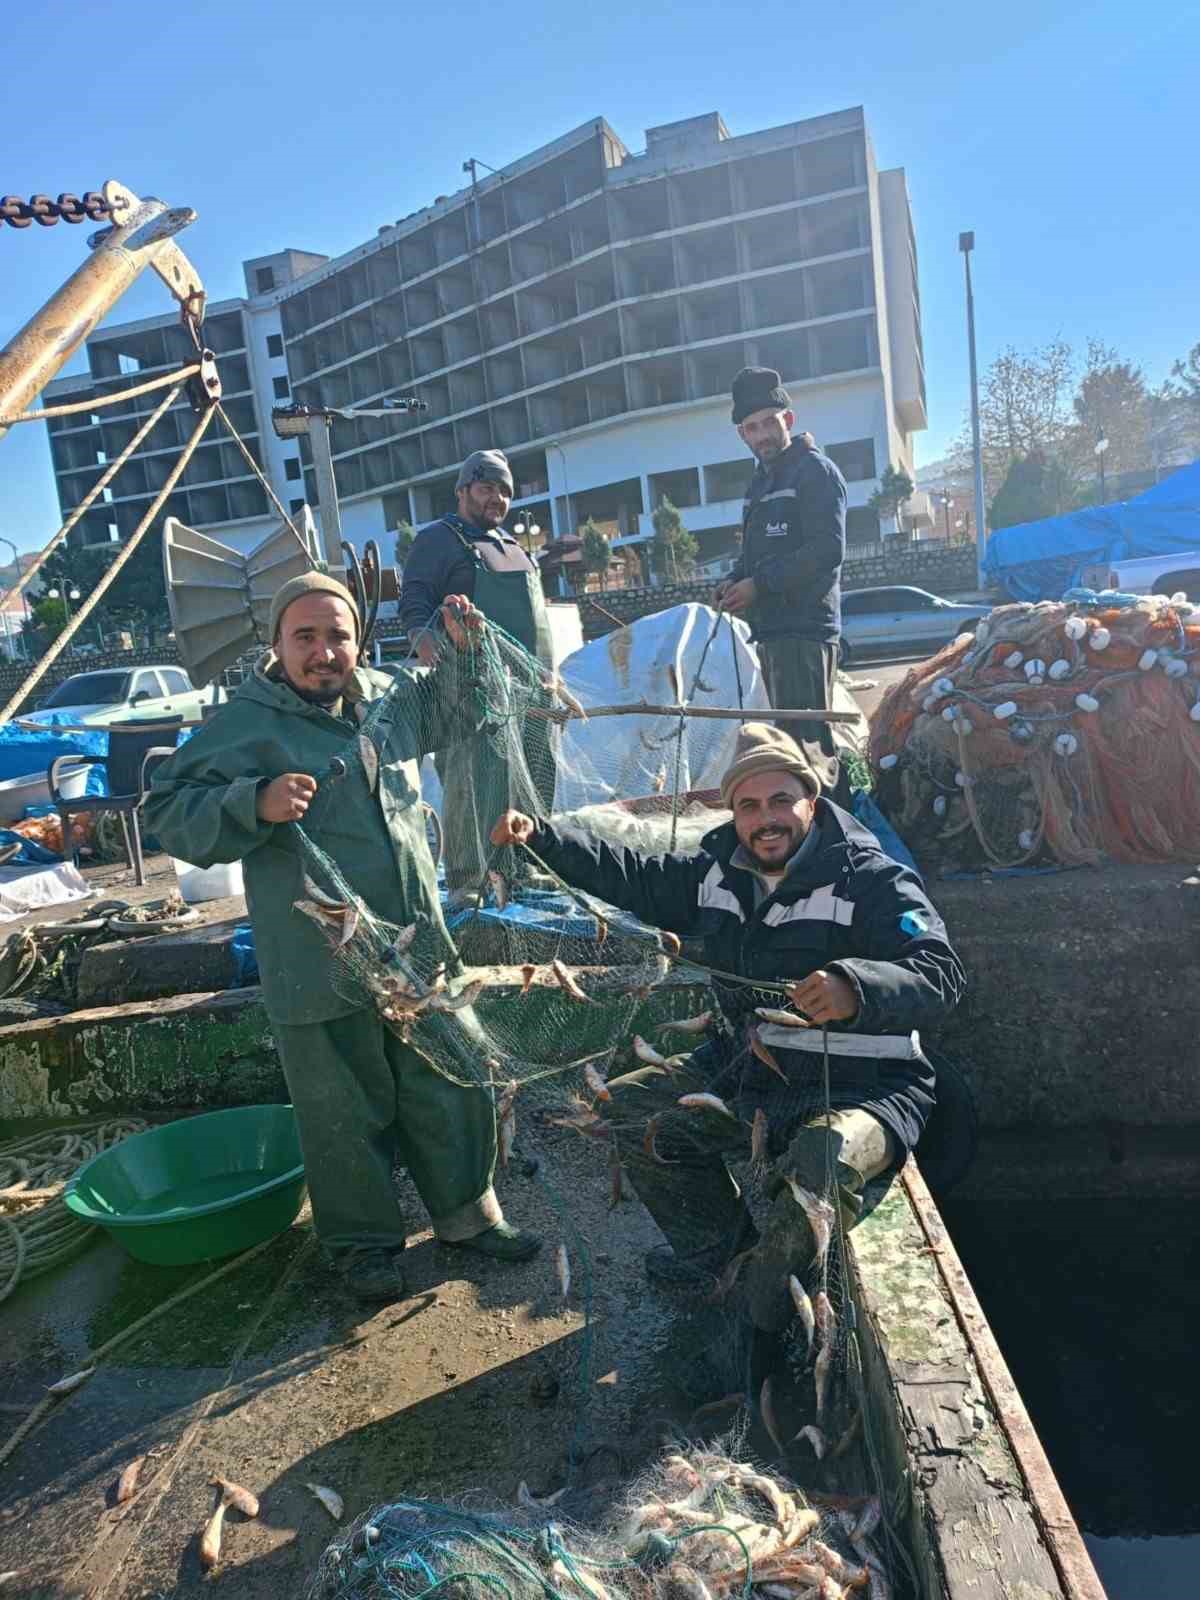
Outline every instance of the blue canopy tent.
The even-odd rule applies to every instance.
[[[1079,582],[1082,568],[1135,557],[1200,550],[1200,464],[1200,460],[1178,471],[1132,500],[997,530],[988,540],[983,565],[989,581],[1003,587],[1017,600],[1056,600]]]

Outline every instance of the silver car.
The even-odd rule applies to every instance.
[[[919,588],[907,586],[885,586],[846,591],[842,595],[842,664],[867,654],[881,653],[894,649],[936,649],[962,633],[973,631],[978,622],[990,613],[991,606],[984,604],[958,604],[941,598]]]

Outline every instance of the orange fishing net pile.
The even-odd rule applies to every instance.
[[[960,865],[1093,864],[1105,859],[1142,863],[1200,859],[1200,612],[1182,598],[1153,597],[1118,605],[1107,595],[1084,600],[1006,605],[982,622],[975,637],[959,638],[889,691],[872,720],[870,758],[881,805],[917,856]]]

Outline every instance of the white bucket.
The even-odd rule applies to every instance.
[[[170,857],[183,900],[190,905],[240,895],[244,892],[241,862],[215,865],[205,870],[179,859]]]

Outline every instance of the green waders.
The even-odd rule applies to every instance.
[[[837,669],[838,646],[814,640],[786,637],[760,641],[756,646],[767,692],[772,707],[817,709],[830,709]],[[836,799],[840,765],[830,723],[775,717],[774,721],[803,748],[822,783],[823,791]],[[838,802],[849,804],[847,794]]]
[[[484,731],[469,741],[437,753],[436,764],[443,788],[444,861],[448,890],[479,888],[490,852],[487,836],[498,817],[512,805],[524,810],[534,805],[545,816],[553,807],[555,768],[548,719],[529,717],[521,734],[524,756],[535,793],[514,792],[508,765]],[[550,672],[553,668],[553,649],[548,612],[537,569],[530,563],[523,568],[498,569],[487,562],[497,554],[470,541],[446,519],[477,565],[473,602],[487,619],[519,641]]]
[[[437,1073],[389,1030],[374,1011],[362,1010],[327,1022],[273,1026],[297,1120],[316,1226],[323,1244],[336,1256],[362,1247],[404,1248],[406,1232],[392,1173],[399,1162],[411,1175],[439,1238],[454,1243],[471,1238],[502,1221],[502,1212],[491,1186],[496,1154],[495,1114],[489,1094],[460,1086]]]
[[[699,1257],[711,1263],[714,1278],[731,1255],[753,1239],[753,1220],[725,1159],[744,1161],[750,1154],[751,1127],[746,1121],[704,1108],[679,1108],[679,1096],[707,1089],[712,1075],[684,1067],[670,1076],[615,1090],[612,1106],[602,1107],[613,1120],[620,1157],[635,1190],[679,1258]],[[818,1195],[825,1193],[827,1142],[845,1227],[850,1228],[859,1218],[863,1186],[893,1163],[891,1136],[879,1121],[864,1109],[833,1110],[827,1131],[824,1114],[777,1131],[782,1147],[772,1161],[770,1209],[758,1220],[759,1240],[742,1277],[754,1323],[766,1331],[778,1331],[790,1317],[787,1276],[793,1272],[802,1274],[814,1256],[814,1240],[805,1216],[782,1180],[789,1172],[803,1187]],[[651,1118],[657,1125],[652,1142],[645,1134]]]

